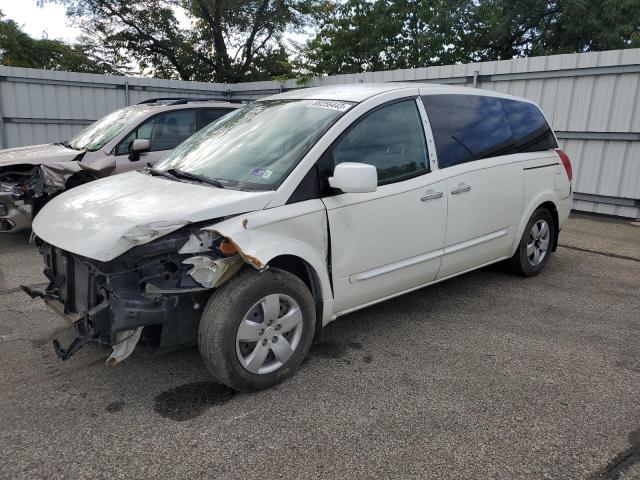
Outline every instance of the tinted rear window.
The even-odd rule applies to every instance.
[[[501,154],[507,148],[511,146],[512,140],[511,130],[505,114],[498,98],[483,96],[461,95],[431,95],[422,98],[430,120],[438,153],[438,163],[441,168]]]
[[[500,99],[511,128],[514,141],[514,146],[511,153],[541,151],[556,148],[558,146],[554,136],[545,118],[539,108],[535,105],[530,103],[506,99]]]
[[[440,168],[499,155],[546,150],[558,147],[550,127],[538,107],[530,103],[484,96],[466,95],[433,95],[422,97],[432,128],[438,154],[438,162]]]

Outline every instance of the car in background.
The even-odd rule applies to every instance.
[[[147,100],[139,104],[116,110],[88,126],[68,141],[56,143],[0,150],[0,233],[17,232],[28,229],[35,214],[49,199],[63,191],[96,179],[154,164],[195,132],[240,106],[236,103],[214,101],[210,99],[162,98]]]
[[[113,347],[108,364],[122,362],[139,342],[166,350],[197,343],[206,366],[218,381],[242,392],[267,388],[290,376],[301,364],[317,331],[339,316],[502,260],[520,275],[533,276],[543,271],[558,243],[558,234],[572,207],[572,167],[538,105],[528,100],[482,89],[426,84],[383,83],[343,85],[301,89],[261,99],[232,113],[194,135],[153,168],[142,169],[78,188],[54,198],[33,221],[34,240],[44,259],[49,284],[42,292],[23,287],[31,297],[39,297],[74,324],[77,337],[67,349],[54,341],[55,353],[64,360],[89,341]]]

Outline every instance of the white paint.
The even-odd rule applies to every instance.
[[[420,263],[429,261],[443,256],[445,252],[442,249],[437,251],[407,259],[388,265],[367,271],[350,277],[349,279],[352,283],[369,279],[411,266],[416,265]]]
[[[246,192],[190,183],[173,181],[160,177],[154,177],[141,172],[130,172],[86,184],[59,195],[46,204],[33,222],[33,230],[37,236],[56,246],[77,254],[102,261],[109,261],[136,245],[143,244],[178,229],[188,223],[197,222],[264,208],[275,192]]]
[[[378,182],[377,171],[374,166],[362,163],[350,162],[344,162],[335,167],[333,176],[328,180],[331,187],[338,189],[345,193],[367,193],[376,191]]]
[[[568,192],[568,180],[560,164],[547,168],[525,169],[558,160],[555,152],[521,154],[496,157],[440,169],[434,164],[430,172],[407,180],[371,188],[362,193],[340,193],[322,198],[287,204],[291,194],[329,146],[362,115],[387,102],[403,98],[415,98],[420,93],[471,93],[467,88],[388,84],[325,87],[285,93],[271,98],[308,98],[361,102],[348,110],[322,137],[275,192],[243,192],[217,189],[197,184],[180,183],[136,173],[117,176],[78,188],[53,200],[36,219],[33,230],[44,240],[64,249],[100,260],[115,258],[137,242],[146,242],[186,224],[225,216],[232,217],[203,229],[199,235],[206,247],[219,234],[235,242],[243,259],[258,270],[266,268],[271,260],[282,255],[295,256],[307,263],[319,283],[324,324],[346,313],[512,256],[533,211],[543,202],[552,201],[557,209],[561,226],[567,219],[572,199]],[[195,235],[180,250],[196,253],[202,249]],[[433,149],[431,129],[425,127],[425,140],[431,153]],[[419,100],[415,100],[422,116],[427,115]],[[429,127],[428,118],[423,118],[423,125]],[[331,273],[326,263],[330,254]],[[478,91],[482,96],[493,93]]]
[[[451,246],[444,249],[444,254],[448,255],[488,242],[495,240],[507,235],[509,230],[504,229],[499,231],[479,237],[457,244]]]

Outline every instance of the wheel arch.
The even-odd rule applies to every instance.
[[[552,217],[554,224],[554,236],[552,240],[552,247],[551,249],[554,253],[557,249],[558,240],[559,234],[559,217],[557,207],[552,201],[546,201],[534,208],[534,211],[542,208],[547,209],[550,213]]]
[[[316,331],[322,328],[323,309],[324,305],[322,293],[322,286],[317,273],[313,267],[306,261],[302,258],[298,256],[290,254],[281,254],[271,259],[266,265],[269,267],[275,268],[286,271],[296,276],[302,280],[309,289],[313,297],[316,310]]]
[[[75,172],[68,177],[65,182],[65,190],[71,189],[80,185],[94,181],[99,179],[99,176],[92,172],[88,170],[80,170]]]
[[[551,192],[545,191],[536,196],[526,205],[511,248],[510,255],[513,255],[517,249],[524,233],[524,230],[531,217],[536,210],[540,208],[546,208],[550,213],[554,222],[554,236],[553,240],[552,251],[556,251],[557,247],[559,231],[559,218],[556,198]]]

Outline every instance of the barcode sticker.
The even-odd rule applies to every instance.
[[[343,112],[349,109],[351,105],[347,103],[335,101],[321,100],[316,100],[309,104],[308,107],[329,109]]]

